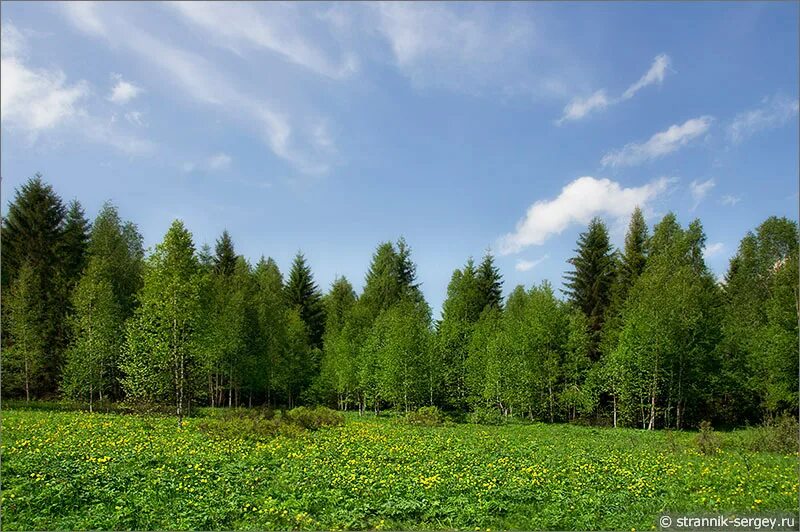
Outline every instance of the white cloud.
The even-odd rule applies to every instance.
[[[2,35],[2,54],[0,68],[0,76],[2,80],[0,87],[0,112],[3,127],[17,129],[33,135],[40,131],[51,129],[76,115],[83,113],[82,105],[89,93],[88,85],[83,81],[68,84],[65,73],[58,69],[35,69],[26,64],[23,56],[27,44],[22,32],[9,22],[4,22],[0,31]]]
[[[110,4],[81,4],[76,15],[74,3],[66,2],[60,6],[77,28],[91,35],[102,35],[113,45],[126,48],[146,60],[182,91],[181,96],[186,96],[197,103],[216,107],[224,111],[233,119],[245,123],[262,137],[273,153],[306,175],[321,175],[328,171],[329,166],[325,159],[327,152],[318,148],[314,140],[296,134],[291,119],[280,106],[261,98],[251,96],[229,81],[227,76],[204,57],[173,46],[139,28],[130,21],[120,17],[103,16],[118,6]],[[87,16],[95,23],[87,28],[83,21]]]
[[[627,89],[620,98],[612,99],[607,96],[605,89],[598,90],[588,97],[584,98],[578,97],[572,99],[568,105],[564,108],[562,117],[555,124],[560,125],[567,121],[579,120],[597,110],[601,110],[631,98],[641,89],[649,85],[662,83],[670,64],[670,57],[662,53],[655,58],[649,70],[636,82]]]
[[[702,116],[687,121],[679,125],[672,125],[665,131],[654,134],[649,140],[643,143],[630,143],[619,150],[610,152],[604,155],[601,161],[603,166],[632,166],[667,155],[686,145],[691,141],[707,132],[711,125],[713,118],[709,116]]]
[[[515,270],[522,272],[528,271],[534,268],[541,263],[549,258],[549,254],[545,254],[544,256],[538,259],[532,260],[518,260],[515,265]]]
[[[233,159],[228,154],[220,152],[201,161],[197,162],[185,162],[181,167],[185,173],[190,173],[196,171],[211,172],[222,171],[228,169]]]
[[[88,83],[82,80],[68,84],[66,75],[60,69],[36,69],[27,65],[19,54],[27,47],[23,34],[9,23],[4,23],[2,28],[3,40],[1,73],[2,83],[0,90],[0,113],[3,127],[25,132],[33,139],[42,132],[66,128],[73,134],[78,134],[93,142],[108,145],[128,155],[143,155],[153,151],[154,145],[149,141],[125,134],[112,127],[114,116],[106,120],[90,112],[88,108],[91,91]],[[13,43],[6,48],[8,42]]]
[[[661,178],[639,187],[624,188],[618,183],[605,178],[600,179],[585,175],[566,185],[555,199],[538,201],[529,207],[524,218],[519,221],[514,232],[501,237],[499,244],[500,253],[505,255],[518,252],[531,245],[540,245],[553,235],[559,234],[572,224],[587,224],[594,216],[607,215],[617,219],[628,217],[637,205],[646,209],[647,203],[666,190],[672,180],[668,178]]]
[[[707,259],[723,252],[725,248],[724,244],[720,242],[715,242],[717,243],[712,243],[706,246],[704,251],[704,255]]]
[[[662,53],[655,58],[649,70],[635,83],[626,90],[621,97],[623,101],[631,98],[641,89],[653,84],[661,84],[670,65],[670,57]]]
[[[760,131],[777,127],[784,125],[798,115],[800,107],[797,99],[792,99],[779,95],[763,99],[760,107],[737,114],[727,128],[728,139],[733,143],[738,143],[750,136]]]
[[[139,111],[130,111],[125,113],[125,119],[130,123],[137,126],[142,127],[146,125],[143,119],[143,114]]]
[[[335,59],[323,48],[305,38],[297,29],[304,21],[297,15],[297,9],[290,4],[268,3],[238,3],[196,2],[173,2],[169,3],[186,21],[212,35],[216,41],[224,46],[237,52],[243,46],[268,50],[277,54],[287,61],[305,68],[319,75],[337,79],[345,78],[358,71],[358,63],[354,54],[346,54],[340,59]]]
[[[696,209],[699,204],[707,195],[715,185],[715,180],[712,178],[702,182],[699,182],[695,180],[690,183],[690,191],[693,201],[692,210]]]
[[[735,206],[741,199],[742,198],[736,196],[730,195],[726,195],[722,196],[721,201],[722,205],[731,206]]]
[[[130,82],[124,80],[120,75],[117,74],[113,76],[116,80],[116,84],[112,87],[110,95],[108,96],[108,100],[117,104],[125,104],[127,103],[139,95],[142,91],[142,89]]]
[[[560,125],[566,121],[577,120],[582,118],[593,111],[606,108],[610,103],[606,95],[605,90],[599,90],[586,98],[575,97],[564,109],[562,117],[555,124]]]
[[[213,170],[219,170],[228,168],[232,162],[232,158],[228,155],[224,153],[218,153],[210,158],[208,162],[209,168]]]
[[[567,65],[575,62],[563,57],[554,57],[552,50],[558,47],[544,46],[543,25],[510,7],[500,11],[487,4],[463,4],[456,7],[452,4],[433,2],[377,2],[365,5],[366,16],[362,21],[365,28],[374,27],[377,33],[388,45],[394,65],[417,88],[443,88],[471,94],[477,94],[498,89],[506,95],[551,96],[562,91],[564,85],[560,78],[567,74]]]

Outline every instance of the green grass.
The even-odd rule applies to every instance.
[[[706,457],[697,452],[693,434],[604,429],[562,425],[516,424],[493,427],[473,425],[410,426],[400,421],[349,416],[345,426],[259,440],[215,437],[200,430],[205,418],[191,418],[179,429],[176,418],[4,408],[2,415],[2,516],[4,529],[387,529],[652,529],[659,513],[713,511],[748,513],[759,511],[797,511],[798,456],[752,452],[738,446],[737,434],[721,434],[721,452]]]

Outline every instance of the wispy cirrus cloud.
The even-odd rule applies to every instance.
[[[545,255],[537,259],[531,260],[518,260],[515,264],[515,270],[520,272],[524,272],[532,270],[534,268],[549,258],[549,254],[545,254]]]
[[[736,144],[761,131],[778,127],[784,125],[797,116],[800,106],[797,99],[792,99],[782,95],[776,95],[770,98],[764,98],[759,107],[737,114],[727,128],[727,136],[729,141]]]
[[[670,66],[671,61],[668,55],[662,53],[657,56],[648,70],[640,79],[626,89],[624,93],[618,98],[612,98],[608,97],[605,89],[598,90],[587,97],[574,97],[564,108],[562,117],[555,122],[558,126],[566,122],[579,120],[596,111],[602,110],[608,107],[629,99],[642,89],[648,86],[656,84],[660,85],[663,81]]]
[[[590,176],[584,176],[573,181],[564,187],[555,199],[538,201],[529,207],[525,215],[517,224],[515,231],[500,237],[498,247],[502,255],[516,253],[529,246],[542,244],[551,237],[560,233],[573,224],[586,224],[595,216],[607,215],[615,219],[620,219],[629,216],[637,206],[644,209],[647,204],[666,191],[673,178],[660,178],[639,187],[623,187],[617,182],[604,178],[600,179]]]
[[[343,52],[337,57],[319,43],[306,37],[299,29],[308,24],[309,17],[302,17],[303,13],[292,4],[270,3],[263,4],[242,2],[234,3],[176,1],[166,4],[177,12],[183,20],[211,35],[215,43],[239,53],[245,48],[263,50],[277,54],[285,60],[319,75],[335,79],[347,78],[358,71],[358,61],[355,53]]]
[[[659,158],[676,151],[707,132],[712,124],[713,118],[709,116],[703,116],[696,118],[690,119],[683,123],[670,126],[667,130],[655,134],[649,139],[642,143],[630,143],[619,150],[609,152],[604,155],[601,161],[601,165],[614,167],[627,166],[634,166],[653,159]]]
[[[692,210],[696,209],[703,200],[715,186],[715,180],[712,178],[701,182],[694,179],[690,184],[690,192],[693,201]]]
[[[214,172],[226,170],[229,168],[232,162],[232,157],[226,153],[220,152],[198,162],[185,162],[180,168],[186,173],[190,173],[195,171]]]
[[[727,206],[735,206],[741,199],[740,197],[731,195],[724,195],[720,200],[720,204]]]
[[[311,132],[315,124],[301,124],[282,107],[264,97],[255,97],[230,80],[230,76],[211,61],[198,54],[178,47],[144,30],[125,17],[124,6],[86,2],[78,3],[69,2],[61,5],[67,19],[79,30],[91,36],[102,38],[116,47],[121,47],[143,58],[163,76],[182,91],[177,96],[187,98],[195,103],[220,109],[234,120],[244,124],[261,137],[274,154],[305,175],[321,175],[327,173],[329,166],[327,159],[331,150],[329,146],[320,146]]]
[[[656,56],[649,70],[636,82],[629,87],[623,94],[620,99],[625,100],[632,98],[639,90],[648,86],[656,84],[658,85],[662,84],[670,65],[671,61],[668,55],[662,53]]]

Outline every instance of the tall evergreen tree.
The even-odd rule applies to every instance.
[[[591,351],[593,359],[597,359],[600,334],[604,321],[606,310],[610,302],[615,269],[612,249],[605,224],[598,218],[594,218],[590,223],[587,231],[580,234],[578,241],[577,255],[567,261],[575,268],[564,275],[566,279],[564,292],[572,303],[576,305],[587,316],[591,339]]]
[[[68,295],[64,251],[65,247],[64,232],[66,209],[61,199],[51,186],[43,182],[41,175],[37,174],[14,192],[15,196],[3,221],[2,232],[2,290],[7,290],[17,278],[23,265],[27,264],[30,269],[30,284],[37,287],[42,306],[39,314],[41,322],[36,326],[43,336],[44,357],[39,380],[39,389],[43,392],[55,392],[59,381],[64,349],[67,343],[65,321],[68,308]],[[12,333],[4,338],[5,347],[12,347],[14,340],[13,327],[8,329]],[[4,322],[8,318],[4,309]]]
[[[69,204],[66,212],[62,240],[62,251],[64,263],[65,284],[70,289],[78,283],[87,260],[87,251],[91,226],[85,216],[83,208],[77,200],[73,200]]]
[[[309,347],[321,349],[325,323],[325,311],[320,290],[315,283],[310,268],[307,264],[304,255],[298,251],[293,262],[285,288],[287,302],[290,307],[297,309],[302,320],[305,324],[309,338]]]
[[[232,275],[236,266],[236,255],[231,237],[227,230],[224,230],[222,234],[216,243],[215,254],[213,261],[214,265],[214,271],[219,275],[228,276]]]
[[[502,309],[502,276],[494,263],[494,258],[491,252],[487,251],[477,269],[476,277],[482,301],[482,309],[488,306]]]

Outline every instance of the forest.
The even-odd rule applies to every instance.
[[[153,251],[146,253],[136,223],[122,219],[115,205],[107,202],[91,222],[78,201],[64,202],[39,174],[17,189],[2,224],[2,398],[73,399],[95,409],[111,403],[168,409],[181,420],[198,407],[323,405],[356,412],[409,411],[432,405],[455,416],[500,417],[647,429],[695,429],[703,420],[722,427],[744,426],[798,411],[798,223],[787,218],[771,217],[744,235],[723,279],[716,279],[704,262],[705,235],[699,219],[684,226],[671,212],[650,228],[639,208],[632,214],[622,250],[613,248],[605,222],[594,218],[578,239],[560,288],[546,282],[529,287],[517,286],[503,298],[503,278],[490,252],[477,261],[470,258],[452,274],[440,319],[435,320],[419,285],[410,245],[402,239],[380,243],[374,251],[361,294],[342,276],[325,291],[318,286],[304,256],[299,252],[285,276],[271,257],[252,264],[236,252],[233,237],[225,230],[212,246],[198,245],[182,222],[176,219]]]

